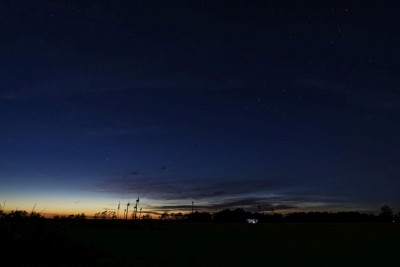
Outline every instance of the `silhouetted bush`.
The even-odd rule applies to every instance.
[[[242,209],[236,209],[234,210],[226,209],[221,211],[214,214],[214,221],[220,223],[242,223],[246,222],[246,218],[253,217],[251,213],[247,212],[246,212]]]
[[[152,220],[152,218],[150,214],[144,214],[146,215],[142,215],[141,220],[146,221]]]
[[[170,217],[168,213],[166,212],[165,212],[159,216],[159,219],[165,221],[170,219]]]
[[[0,233],[2,245],[2,255],[15,255],[16,252],[23,256],[12,257],[8,257],[6,266],[117,266],[119,265],[114,256],[103,251],[76,242],[70,239],[67,234],[69,227],[69,221],[45,219],[34,214],[32,217],[23,211],[11,211],[7,216],[2,218],[0,222]]]
[[[76,215],[72,214],[67,216],[65,215],[59,216],[61,215],[56,215],[52,218],[55,220],[72,220],[70,221],[75,220],[75,221],[78,220],[86,220],[87,218],[87,216],[83,213],[79,213],[81,214],[74,214]]]
[[[16,219],[24,219],[28,218],[28,213],[26,211],[18,210],[13,210],[5,216],[7,217],[5,218]]]
[[[193,222],[212,222],[212,216],[210,213],[206,212],[201,212],[195,211],[197,212],[187,214],[184,218],[188,221]]]

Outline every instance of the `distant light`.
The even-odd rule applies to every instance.
[[[258,223],[258,219],[247,219],[247,221],[246,219],[247,223],[251,224],[255,224]]]

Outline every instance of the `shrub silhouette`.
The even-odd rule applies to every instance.
[[[210,213],[206,212],[199,212],[197,211],[193,213],[185,214],[187,215],[182,218],[192,222],[211,222],[212,220],[212,216]]]

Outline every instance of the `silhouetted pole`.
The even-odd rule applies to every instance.
[[[35,205],[34,205],[32,210],[31,213],[33,216],[33,213],[37,204],[36,202]]]
[[[259,203],[258,207],[258,211],[260,214],[261,205]]]
[[[119,202],[117,212],[117,219],[119,219],[120,203],[120,200]]]
[[[137,212],[137,208],[139,201],[139,196],[136,201],[136,204],[134,208],[134,220],[138,219],[137,218],[136,216]]]
[[[139,217],[139,221],[141,218],[141,214],[142,208],[140,208]]]
[[[129,213],[128,212],[130,204],[128,201],[127,205],[125,217],[126,221],[128,219],[128,215]]]
[[[192,200],[192,214],[194,210],[194,202]]]
[[[46,206],[43,210],[41,210],[39,214],[41,215],[47,208]]]

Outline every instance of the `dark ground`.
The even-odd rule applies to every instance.
[[[151,222],[130,223],[109,221],[59,222],[48,220],[30,221],[2,221],[0,235],[3,248],[2,266],[253,266],[397,266],[399,262],[398,253],[400,242],[400,224],[363,223],[333,224],[329,223],[323,224],[312,223],[308,224],[283,223],[279,224],[259,224],[255,225],[243,224],[180,223],[155,221]],[[10,253],[16,253],[20,256],[14,257]]]

